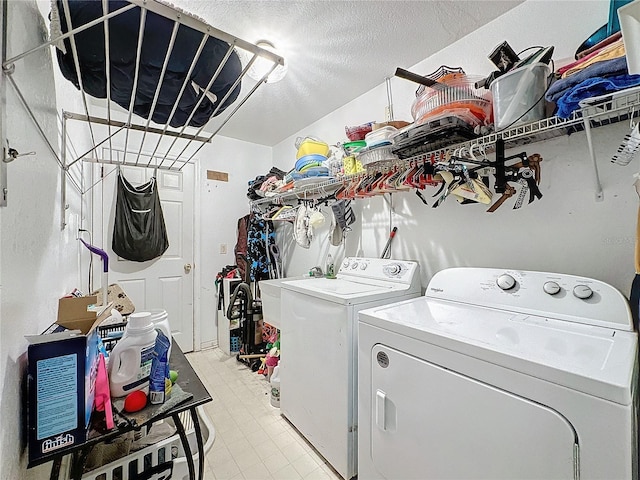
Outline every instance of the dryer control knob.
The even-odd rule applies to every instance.
[[[383,271],[386,275],[390,277],[394,277],[398,276],[402,273],[403,269],[401,264],[396,263],[393,263],[386,265],[383,267]]]
[[[347,268],[349,265],[349,259],[345,259],[342,264],[343,268]]]
[[[366,270],[368,266],[368,263],[363,263],[360,265],[360,269],[362,270]]]
[[[573,293],[575,297],[585,300],[592,297],[593,293],[592,289],[589,286],[580,284],[581,285],[576,285],[573,290]]]
[[[561,288],[557,282],[553,281],[548,281],[544,283],[543,288],[544,292],[550,295],[555,295],[560,292]]]
[[[515,287],[516,283],[516,281],[511,275],[507,274],[503,274],[498,277],[496,282],[499,287],[503,290],[509,290]]]

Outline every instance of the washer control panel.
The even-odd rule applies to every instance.
[[[345,276],[384,280],[406,283],[411,283],[419,272],[418,264],[412,261],[374,258],[358,257],[347,257],[343,261],[338,272],[339,275]]]
[[[511,290],[515,287],[517,283],[514,277],[507,273],[498,276],[496,283],[501,290],[506,291]],[[583,284],[577,284],[573,287],[572,292],[575,297],[583,300],[587,300],[593,296],[593,291],[589,285]],[[562,288],[557,281],[549,280],[543,284],[542,288],[545,293],[549,295],[556,295],[562,291]]]
[[[628,330],[634,330],[627,299],[614,287],[598,280],[572,275],[530,271],[462,267],[446,269],[436,273],[427,286],[425,296],[456,301],[552,318],[564,319],[576,322]]]

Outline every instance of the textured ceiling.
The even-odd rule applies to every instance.
[[[173,0],[174,4],[200,16],[211,25],[244,40],[255,42],[260,39],[269,39],[279,49],[288,66],[287,76],[278,83],[262,85],[223,128],[221,135],[264,145],[273,146],[299,130],[382,83],[400,66],[408,68],[516,6],[523,1],[491,0],[397,1],[279,0]],[[242,89],[253,86],[252,80],[245,80]]]

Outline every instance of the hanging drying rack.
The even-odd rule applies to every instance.
[[[180,171],[194,160],[199,151],[217,135],[232,117],[267,79],[276,68],[285,64],[283,58],[278,55],[209,25],[199,18],[164,3],[154,0],[127,0],[128,4],[110,12],[108,0],[102,0],[102,16],[82,25],[71,25],[68,0],[62,0],[63,8],[60,15],[65,17],[70,28],[67,32],[24,52],[7,58],[7,2],[3,2],[2,73],[11,87],[60,167],[64,176],[61,209],[65,210],[67,178],[81,195],[94,187],[84,188],[82,172],[79,180],[70,174],[70,168],[82,161],[143,167]],[[78,78],[84,113],[63,112],[60,147],[48,137],[13,75],[20,61],[35,53],[54,46],[66,38],[70,42],[76,73],[80,71],[75,35],[99,24],[103,25],[105,45],[105,63],[109,66],[109,20],[136,8],[141,10],[136,48],[136,62],[131,101],[127,110],[112,105],[110,68],[106,68],[106,118],[90,114],[88,94],[83,87],[81,74]],[[229,45],[228,50],[207,86],[203,88],[200,96],[183,127],[174,129],[169,123],[177,107],[177,102],[168,117],[166,124],[152,126],[151,122],[180,26],[189,27],[203,35],[180,90],[179,99],[191,82],[190,76],[207,41],[211,38],[221,40]],[[149,12],[165,17],[173,22],[172,32],[150,111],[146,120],[134,114],[133,107],[139,80],[140,62],[146,17]],[[221,118],[211,122],[214,126],[211,133],[203,131],[209,122],[199,127],[190,127],[188,124],[220,73],[225,63],[236,49],[240,55],[248,59],[237,79],[229,91],[218,103],[211,118],[216,114],[227,98],[246,76],[248,71],[259,58],[271,62],[261,79],[238,96]],[[88,125],[92,148],[80,155],[72,155],[68,143],[68,121],[81,121]],[[124,136],[124,155],[113,158],[113,139],[117,136]],[[109,144],[108,159],[98,155],[97,149],[104,144]],[[132,132],[142,136],[136,148],[131,146]],[[159,148],[163,139],[169,139],[171,145],[167,148]],[[7,188],[3,184],[5,177],[0,171],[0,187]]]
[[[604,96],[599,102],[587,105],[575,111],[569,118],[563,119],[555,116],[520,125],[479,137],[475,139],[412,156],[404,159],[391,161],[380,167],[384,169],[393,166],[399,168],[409,168],[411,163],[428,161],[432,158],[443,158],[447,153],[465,149],[469,151],[472,146],[480,146],[488,153],[494,152],[497,139],[503,139],[507,149],[548,140],[585,130],[591,163],[596,201],[600,201],[604,198],[598,170],[598,164],[593,144],[593,130],[599,127],[627,120],[634,116],[640,116],[640,89],[631,89],[627,92],[623,91]],[[276,194],[252,201],[251,206],[262,206],[270,204],[281,204],[321,194],[349,182],[358,177],[369,173],[356,173],[326,180],[326,181]]]

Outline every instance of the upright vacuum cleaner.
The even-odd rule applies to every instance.
[[[236,355],[236,359],[251,367],[252,371],[257,371],[261,364],[261,359],[266,356],[266,345],[263,341],[256,342],[256,333],[259,321],[262,316],[262,310],[260,301],[254,300],[249,284],[243,282],[236,286],[230,299],[227,311],[227,316],[229,320],[239,320],[240,330],[241,345],[239,353]]]

